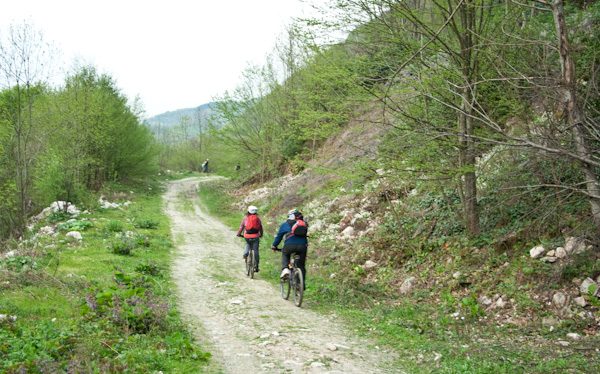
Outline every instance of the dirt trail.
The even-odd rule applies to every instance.
[[[189,178],[171,182],[164,196],[166,213],[172,218],[172,231],[178,251],[173,271],[179,305],[185,319],[195,329],[198,341],[210,343],[203,348],[213,354],[213,360],[219,362],[224,372],[233,374],[266,373],[390,373],[381,366],[388,356],[366,342],[353,337],[333,316],[324,316],[310,310],[309,303],[301,308],[294,307],[293,302],[282,300],[278,287],[262,279],[259,272],[252,281],[245,275],[242,257],[243,249],[242,241],[234,237],[236,233],[206,213],[197,197],[197,185],[208,178]],[[264,250],[270,243],[261,242],[261,262],[266,260],[270,253]]]

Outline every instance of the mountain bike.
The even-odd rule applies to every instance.
[[[252,246],[250,246],[248,254],[245,258],[246,274],[252,279],[253,279],[255,271],[255,267],[256,268],[254,263],[255,259],[255,254],[253,249]],[[242,237],[244,236],[240,236],[238,237]]]
[[[297,307],[301,306],[303,299],[304,286],[304,282],[303,275],[301,269],[297,267],[296,263],[300,260],[300,255],[294,254],[290,261],[289,267],[290,269],[290,273],[289,277],[281,278],[280,281],[280,287],[282,298],[285,300],[289,299],[290,293],[292,293],[294,302]],[[281,251],[281,249],[277,248],[276,251]]]
[[[246,267],[246,272],[248,276],[253,280],[255,268],[254,263],[254,252],[252,248],[253,247],[250,247],[248,255],[245,259]]]

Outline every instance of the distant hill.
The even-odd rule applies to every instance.
[[[215,103],[211,101],[210,103],[204,104],[197,107],[191,108],[178,109],[173,111],[169,111],[149,118],[145,120],[145,124],[149,126],[155,133],[158,128],[164,130],[180,123],[182,117],[187,116],[192,119],[192,123],[197,123],[198,118],[201,118],[203,122],[206,122],[210,116]]]

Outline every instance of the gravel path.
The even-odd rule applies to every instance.
[[[178,253],[173,265],[174,280],[177,286],[177,299],[184,318],[194,328],[197,340],[209,344],[203,348],[213,354],[212,360],[218,362],[224,373],[232,374],[263,373],[392,373],[381,366],[391,357],[366,342],[355,337],[333,316],[325,316],[312,311],[308,307],[296,308],[292,301],[286,301],[281,298],[279,287],[261,279],[261,273],[257,273],[252,281],[245,275],[242,257],[243,244],[233,231],[208,214],[197,197],[197,184],[212,178],[188,178],[169,183],[164,199],[166,212],[172,220],[172,232]],[[262,242],[261,246],[262,262],[271,255],[263,249],[270,244]]]

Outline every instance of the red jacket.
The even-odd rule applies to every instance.
[[[247,214],[243,219],[239,228],[237,234],[239,237],[244,231],[244,238],[253,238],[262,237],[263,235],[263,229],[261,220],[257,217],[258,218],[259,228],[259,232],[255,234],[247,234],[245,231],[245,227],[247,219]]]

